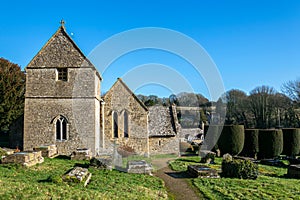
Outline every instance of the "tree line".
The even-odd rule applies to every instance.
[[[212,119],[213,115],[217,116],[220,121],[225,121],[225,124],[242,124],[247,128],[261,128],[284,127],[300,127],[300,78],[286,83],[282,85],[282,92],[277,92],[273,87],[267,86],[261,86],[254,89],[248,95],[243,91],[235,89],[228,91],[216,102],[212,102],[202,95],[193,93],[184,92],[177,94],[173,94],[168,97],[161,98],[155,95],[136,95],[146,106],[160,105],[165,106],[175,105],[185,107],[198,107],[202,108],[201,112],[197,114],[197,120],[207,123]],[[4,58],[0,58],[0,132],[7,132],[14,121],[24,114],[25,77],[25,73],[21,69],[19,65],[12,63]],[[226,113],[224,116],[219,113]]]

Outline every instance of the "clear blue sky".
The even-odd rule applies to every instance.
[[[235,88],[248,92],[257,86],[266,85],[272,86],[279,91],[281,85],[290,80],[294,80],[300,77],[300,1],[265,1],[247,0],[243,1],[191,0],[180,1],[169,0],[162,1],[156,0],[146,1],[67,1],[26,1],[1,1],[0,26],[0,56],[20,65],[23,69],[57,29],[62,18],[66,21],[67,30],[81,50],[87,55],[100,43],[113,35],[133,28],[150,27],[159,27],[171,29],[182,33],[194,39],[207,51],[219,69],[226,91]],[[129,53],[116,60],[106,72],[101,72],[104,78],[102,90],[107,90],[118,77],[123,77],[126,72],[138,66],[149,63],[158,63],[174,69],[187,78],[195,92],[201,93],[210,98],[202,78],[194,75],[195,73],[189,63],[177,56],[160,50],[144,50]],[[171,91],[154,84],[137,89],[136,93],[152,93],[162,96],[168,96]]]

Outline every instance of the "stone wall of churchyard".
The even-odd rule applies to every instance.
[[[105,129],[105,137],[107,138],[105,146],[109,147],[111,145],[108,143],[117,143],[119,147],[125,146],[134,149],[135,153],[142,154],[148,154],[148,144],[147,110],[140,104],[136,98],[119,79],[113,86],[106,94],[104,98],[105,104],[104,109],[105,107],[104,115],[105,123],[104,121]],[[119,137],[115,138],[113,132],[113,114],[115,111],[118,115],[118,136]],[[124,115],[125,111],[128,115],[128,138],[124,137]]]

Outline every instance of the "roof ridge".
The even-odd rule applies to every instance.
[[[63,22],[60,27],[57,30],[48,40],[38,52],[30,61],[25,68],[25,70],[32,64],[36,57],[40,55],[53,40],[59,33],[61,33],[71,42],[74,47],[79,53],[83,58],[85,62],[87,62],[88,65],[90,65],[95,68],[97,74],[102,81],[102,78],[100,74],[96,68],[93,64],[85,55],[82,51],[74,41],[69,35],[66,30],[66,29]]]
[[[125,87],[125,88],[133,97],[142,107],[143,108],[147,111],[149,111],[149,110],[145,104],[133,93],[129,87],[125,84],[121,78],[117,78],[117,81],[115,82],[104,96],[103,98],[105,98],[105,96],[111,89],[112,88],[119,82]]]

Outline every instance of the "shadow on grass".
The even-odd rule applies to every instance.
[[[195,177],[191,175],[191,174],[186,171],[183,171],[179,172],[166,172],[164,173],[173,178],[179,179],[183,178],[181,179],[190,178],[195,178]]]
[[[75,167],[88,168],[89,168],[90,164],[88,163],[77,163],[73,166]]]
[[[72,159],[69,157],[71,156],[62,155],[58,155],[60,156],[56,156],[54,159],[68,160]]]
[[[177,160],[177,161],[188,162],[195,163],[196,162],[200,162],[200,158],[199,161],[192,160],[188,159],[180,158],[178,159]]]

